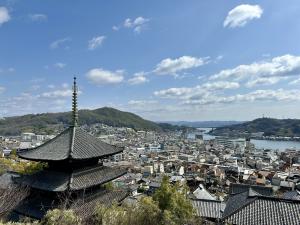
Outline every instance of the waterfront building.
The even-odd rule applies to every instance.
[[[35,134],[34,133],[30,133],[29,132],[25,133],[22,133],[21,136],[21,140],[24,141],[30,141],[34,138]]]
[[[40,162],[47,163],[47,167],[43,170],[30,175],[23,175],[14,179],[14,181],[30,188],[30,193],[14,210],[17,214],[37,219],[41,219],[48,210],[59,207],[63,204],[65,208],[70,208],[81,215],[83,218],[88,217],[92,214],[95,206],[99,203],[107,204],[113,201],[117,202],[122,200],[127,196],[127,192],[123,191],[108,191],[102,185],[125,174],[125,170],[117,168],[112,168],[103,166],[102,160],[106,157],[121,153],[123,149],[103,142],[86,132],[78,126],[77,97],[77,91],[76,78],[74,78],[73,97],[72,124],[65,130],[53,139],[46,142],[38,147],[19,152],[19,157],[23,159]]]
[[[246,144],[246,140],[243,138],[233,139],[228,137],[218,136],[215,139],[217,143],[218,144],[224,146],[225,148],[232,149],[237,149],[239,153],[240,151],[242,154],[245,150]]]

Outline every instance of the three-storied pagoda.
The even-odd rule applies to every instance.
[[[20,158],[33,161],[46,162],[48,166],[43,170],[31,175],[24,175],[16,179],[16,182],[30,187],[30,195],[18,205],[15,211],[19,214],[33,218],[40,219],[44,216],[47,210],[59,207],[62,203],[67,208],[71,208],[81,213],[81,216],[88,216],[93,212],[93,208],[99,203],[110,203],[114,201],[118,202],[124,199],[128,194],[124,191],[107,191],[102,185],[125,174],[127,171],[117,168],[104,167],[102,162],[103,158],[122,152],[124,149],[103,142],[86,132],[78,126],[77,94],[78,92],[76,82],[76,78],[74,78],[73,93],[72,118],[72,125],[57,136],[51,140],[37,147],[23,151],[18,154]]]

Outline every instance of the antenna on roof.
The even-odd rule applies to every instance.
[[[78,89],[76,81],[76,77],[74,77],[73,88],[72,105],[72,124],[73,126],[77,126],[78,124],[78,116],[77,101],[77,97]]]

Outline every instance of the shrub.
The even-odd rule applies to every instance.
[[[21,222],[1,222],[0,220],[0,225],[38,225],[38,224],[37,220],[36,222],[23,222],[25,223]]]
[[[118,206],[115,204],[109,207],[106,207],[102,205],[97,205],[95,212],[95,224],[98,225],[148,225],[159,224],[160,216],[160,211],[158,206],[156,202],[150,197],[146,197],[141,199],[137,206]]]
[[[71,210],[63,210],[56,209],[52,210],[49,210],[41,222],[41,225],[81,225],[81,219],[75,215],[75,213]]]
[[[41,170],[48,165],[45,163],[36,162],[21,160],[15,157],[11,157],[13,158],[0,158],[0,165],[7,168],[9,170],[22,174],[31,174],[37,172]]]

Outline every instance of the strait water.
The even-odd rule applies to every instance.
[[[251,143],[253,143],[257,149],[269,149],[283,151],[286,149],[293,149],[300,150],[300,142],[296,141],[284,141],[266,140],[259,140],[251,139]],[[205,132],[198,132],[203,134],[203,139],[206,140],[210,140],[215,138],[215,137],[206,133],[207,132],[211,130],[210,128],[198,128],[201,130],[205,130]]]

